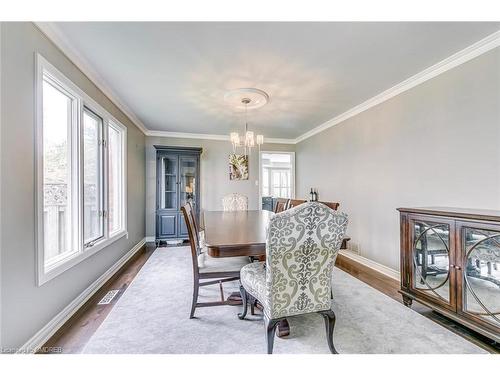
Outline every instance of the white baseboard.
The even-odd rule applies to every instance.
[[[385,275],[398,281],[400,281],[400,275],[399,271],[393,269],[371,260],[351,251],[347,250],[340,250],[340,254],[361,264]]]
[[[100,288],[146,243],[146,238],[144,238],[114,264],[102,275],[88,287],[59,313],[19,349],[16,353],[34,353],[53,336],[60,327],[83,306],[84,303],[88,301],[93,294]]]
[[[153,236],[147,236],[146,238],[145,236],[145,241],[148,242],[155,242],[156,240],[157,239]]]

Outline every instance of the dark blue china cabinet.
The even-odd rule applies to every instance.
[[[157,182],[156,197],[156,241],[158,245],[161,241],[174,240],[182,240],[188,238],[187,228],[180,209],[184,205],[190,201],[192,205],[199,223],[200,205],[200,157],[202,150],[201,148],[174,147],[166,146],[155,146],[156,150],[156,170]]]

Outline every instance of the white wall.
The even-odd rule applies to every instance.
[[[321,200],[341,202],[340,209],[349,214],[348,234],[352,237],[351,245],[363,256],[394,269],[399,269],[399,217],[396,208],[403,206],[449,206],[494,209],[500,209],[500,48],[495,49],[310,138],[296,145],[297,194],[305,196],[311,187],[318,188]]]
[[[2,334],[0,348],[19,348],[85,289],[145,236],[145,183],[144,136],[120,110],[90,81],[31,23],[5,23],[1,24],[1,138],[1,174],[0,187],[2,207],[0,214],[1,234],[1,298],[0,302]],[[127,127],[127,216],[129,237],[121,239],[41,286],[37,286],[35,267],[35,154],[35,121],[34,105],[35,55],[38,51],[51,63]]]
[[[249,158],[249,179],[240,181],[229,181],[229,170],[228,157],[232,150],[232,144],[228,141],[222,141],[174,138],[146,137],[146,232],[148,237],[155,237],[156,172],[156,152],[155,145],[172,146],[199,147],[203,148],[200,167],[201,181],[201,209],[208,210],[222,210],[221,200],[223,196],[230,193],[239,193],[245,195],[249,198],[249,209],[259,209],[259,188],[256,184],[259,178],[259,168],[258,150],[252,153]],[[261,149],[265,151],[294,151],[295,145],[279,144],[264,144]]]

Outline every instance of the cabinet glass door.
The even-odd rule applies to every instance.
[[[160,180],[160,209],[176,209],[177,207],[177,162],[177,156],[163,156],[161,159],[161,164],[160,171],[161,175]]]
[[[453,259],[453,255],[450,250],[452,247],[450,243],[451,236],[450,233],[450,223],[434,222],[423,219],[412,219],[411,224],[412,234],[411,238],[412,242],[411,287],[414,290],[428,297],[439,301],[445,305],[454,305],[451,292],[450,263]]]
[[[179,159],[179,166],[180,170],[179,174],[180,178],[180,206],[182,206],[189,202],[191,203],[196,213],[197,207],[195,207],[196,202],[197,186],[196,176],[197,168],[197,161],[196,157],[188,156],[181,156]]]
[[[500,231],[468,227],[462,227],[462,245],[464,250],[463,273],[462,296],[463,296],[461,310],[476,317],[476,318],[500,327]]]

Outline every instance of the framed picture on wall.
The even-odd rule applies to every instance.
[[[248,180],[249,176],[248,169],[248,155],[229,154],[229,172],[230,180]]]

